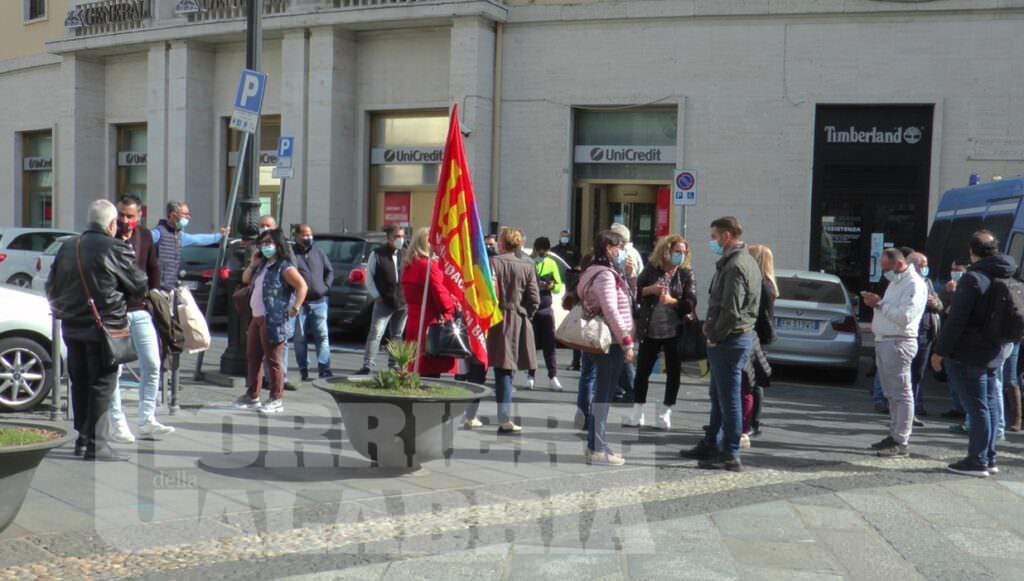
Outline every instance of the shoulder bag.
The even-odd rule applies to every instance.
[[[84,291],[91,309],[97,326],[101,333],[103,349],[105,354],[105,364],[109,366],[134,362],[138,357],[131,338],[130,330],[128,326],[120,328],[105,326],[92,297],[85,277],[80,254],[81,238],[76,241],[76,260]]]
[[[681,361],[696,361],[707,359],[707,341],[703,331],[703,322],[694,314],[690,314],[684,318],[679,328],[679,341],[680,357]]]
[[[579,302],[575,305],[556,330],[555,337],[558,342],[570,348],[577,350],[595,354],[607,354],[610,348],[612,337],[610,329],[602,316],[590,312],[585,309],[585,296],[596,277],[592,277],[581,294]]]
[[[473,356],[469,346],[469,339],[461,317],[456,317],[450,320],[435,322],[427,328],[425,351],[427,355],[434,357],[443,357],[466,358]]]

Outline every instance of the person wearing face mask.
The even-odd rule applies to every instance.
[[[73,452],[88,461],[116,461],[127,460],[111,447],[109,437],[96,426],[110,412],[110,399],[117,380],[118,364],[110,360],[98,327],[97,316],[107,328],[123,329],[129,325],[127,313],[128,302],[141,300],[148,288],[147,275],[138,266],[131,245],[114,237],[118,231],[118,210],[109,200],[96,200],[88,206],[88,228],[79,236],[63,244],[52,265],[46,284],[46,292],[54,317],[62,321],[62,336],[67,349],[67,363],[75,429],[78,433]]]
[[[229,227],[221,228],[220,232],[207,234],[192,234],[184,231],[191,221],[189,205],[183,201],[177,201],[171,200],[166,207],[166,218],[159,221],[158,225],[151,231],[153,242],[156,247],[161,274],[160,288],[166,291],[170,291],[177,287],[179,278],[181,262],[181,248],[189,246],[198,245],[203,246],[217,243],[231,232]]]
[[[681,344],[684,318],[695,312],[697,303],[696,282],[691,266],[688,243],[681,235],[673,234],[662,238],[657,244],[647,264],[638,278],[639,307],[636,315],[635,335],[640,344],[637,360],[632,414],[623,419],[623,426],[642,427],[645,422],[644,410],[649,386],[649,379],[659,355],[664,351],[666,380],[663,402],[658,405],[655,428],[665,430],[671,429],[671,416],[680,388]]]
[[[257,246],[249,265],[242,274],[242,284],[251,284],[250,306],[252,315],[247,332],[247,391],[235,401],[235,406],[240,409],[256,409],[262,414],[283,413],[284,371],[282,356],[293,320],[300,313],[308,291],[307,283],[296,267],[293,253],[280,228],[264,232],[259,238]],[[264,366],[268,367],[270,375],[269,384],[270,398],[265,404],[261,401],[260,394]]]
[[[622,252],[617,256],[614,267],[625,279],[630,292],[630,296],[634,310],[637,297],[637,278],[643,267],[643,259],[631,242],[631,233],[628,227],[620,223],[612,223],[610,230],[620,235],[625,241]],[[630,362],[623,366],[614,400],[617,403],[632,403],[634,398],[633,393],[633,387],[635,382],[636,368],[635,362]]]
[[[711,371],[709,391],[711,401],[710,420],[703,439],[694,448],[680,452],[685,457],[697,459],[699,468],[724,470],[738,472],[742,470],[740,455],[742,428],[741,388],[743,371],[752,352],[763,284],[760,268],[741,238],[743,230],[736,217],[725,216],[710,223],[710,248],[719,258],[711,287],[704,333],[707,339],[707,353]]]
[[[160,379],[160,347],[156,327],[144,299],[128,299],[127,306],[127,316],[133,344],[138,355],[140,372],[137,426],[140,436],[148,437],[173,433],[174,428],[162,424],[156,420],[156,397]],[[158,289],[160,284],[160,269],[150,230],[139,226],[143,204],[139,198],[131,193],[121,197],[117,203],[118,219],[118,229],[115,237],[128,243],[133,248],[136,265],[147,274],[148,290]],[[135,438],[130,429],[121,402],[119,382],[112,394],[110,416],[110,439],[116,443],[134,444]]]
[[[940,314],[940,325],[944,323],[948,316],[957,285],[966,271],[966,266],[953,261],[950,267],[950,278],[939,292],[939,299],[943,305]],[[939,416],[943,418],[957,420],[958,422],[948,428],[955,433],[962,434],[967,434],[966,426],[962,422],[966,417],[966,413],[962,404],[960,396],[955,384],[947,379],[951,408]],[[936,373],[941,377],[947,376],[944,370]]]
[[[533,247],[534,259],[540,294],[540,305],[533,317],[533,327],[536,344],[543,352],[551,388],[556,391],[562,391],[562,386],[557,377],[557,369],[555,329],[553,306],[553,294],[560,294],[563,284],[559,268],[555,260],[549,257],[550,241],[545,237],[540,237],[535,240]],[[535,385],[535,377],[536,369],[529,369],[527,389],[533,389]]]
[[[567,230],[562,230],[559,237],[558,244],[551,249],[552,252],[562,258],[570,268],[575,270],[579,268],[580,260],[580,251],[571,241],[570,232]]]
[[[296,359],[302,381],[309,381],[309,373],[307,351],[307,335],[311,333],[315,339],[318,373],[319,378],[333,377],[330,365],[331,356],[328,326],[328,295],[334,280],[334,271],[331,263],[324,251],[313,244],[314,238],[313,230],[309,224],[300,224],[296,229],[297,238],[294,248],[297,266],[308,274],[308,293],[297,320],[294,338]]]
[[[401,285],[400,266],[405,240],[405,229],[397,225],[388,225],[384,230],[387,242],[373,251],[368,261],[366,284],[368,293],[373,300],[372,316],[364,351],[363,365],[355,375],[370,375],[375,367],[381,343],[386,331],[395,340],[402,338],[407,323],[408,311]],[[389,359],[388,366],[394,369],[397,364]]]
[[[914,427],[923,427],[924,423],[919,418],[927,415],[921,396],[921,384],[924,378],[933,342],[939,328],[939,314],[942,310],[943,306],[929,278],[930,270],[927,256],[919,252],[913,252],[908,255],[908,262],[924,280],[928,295],[924,314],[919,325],[917,337],[918,349],[912,364],[912,376],[914,411]]]
[[[875,338],[875,354],[877,371],[885,397],[889,402],[890,427],[888,436],[871,446],[880,457],[905,457],[909,455],[908,447],[913,425],[914,409],[911,367],[918,348],[918,329],[928,301],[928,290],[925,282],[899,249],[887,248],[880,257],[880,266],[889,284],[883,298],[871,292],[862,293],[864,304],[873,309],[872,328]]]

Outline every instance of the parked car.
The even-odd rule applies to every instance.
[[[45,292],[45,284],[48,278],[52,264],[64,242],[74,236],[61,236],[51,243],[41,255],[36,258],[35,269],[31,285],[32,290],[40,292]]]
[[[182,249],[179,278],[181,284],[190,290],[199,307],[205,313],[208,302],[220,247],[220,242],[209,245],[201,245],[187,246]],[[220,271],[216,298],[210,322],[226,322],[227,313],[226,308],[226,288],[225,281],[229,277],[231,264],[227,263]],[[229,239],[228,261],[233,254],[234,245],[240,243],[239,239]]]
[[[808,271],[778,270],[776,274],[780,294],[775,306],[777,340],[764,348],[771,363],[821,367],[840,370],[844,381],[852,382],[856,379],[859,364],[861,341],[855,316],[855,305],[840,278],[834,275]]]
[[[47,228],[0,228],[0,282],[27,288],[32,287],[32,279],[35,272],[36,260],[58,237],[77,234],[70,231]]]
[[[45,297],[36,292],[0,284],[0,411],[24,411],[32,409],[48,395],[54,384],[51,354],[52,319],[49,303]]]
[[[372,311],[372,304],[366,286],[366,270],[370,252],[386,244],[386,236],[379,232],[368,233],[316,234],[314,241],[314,246],[321,249],[331,262],[335,273],[335,279],[329,295],[329,309],[328,320],[331,325],[363,335],[368,327]]]

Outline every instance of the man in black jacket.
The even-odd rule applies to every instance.
[[[999,471],[996,462],[996,446],[998,423],[1002,413],[998,396],[999,382],[996,375],[1009,355],[1012,344],[1000,344],[987,338],[983,331],[990,307],[989,292],[993,278],[1008,278],[1013,276],[1018,268],[1012,257],[999,254],[997,240],[991,232],[981,230],[972,235],[970,243],[970,266],[957,285],[948,316],[944,323],[934,344],[931,365],[938,372],[944,365],[950,382],[955,384],[969,421],[969,440],[967,458],[947,466],[951,472],[976,477],[986,477]]]
[[[365,348],[363,367],[355,373],[359,375],[369,375],[375,364],[375,360],[380,348],[380,344],[386,330],[390,329],[390,336],[395,339],[403,337],[407,316],[407,309],[400,283],[399,270],[400,257],[404,242],[404,229],[399,226],[387,226],[385,230],[387,244],[378,248],[371,254],[367,270],[367,290],[374,300],[372,317]],[[389,366],[394,366],[394,362],[389,361]]]
[[[137,267],[132,247],[116,238],[118,211],[108,200],[96,200],[90,204],[88,211],[88,227],[83,234],[63,245],[52,265],[45,289],[55,316],[63,322],[63,338],[68,350],[68,371],[70,376],[75,427],[78,435],[75,445],[76,456],[83,453],[86,460],[126,460],[112,449],[105,437],[97,434],[96,425],[109,411],[111,395],[117,378],[118,365],[108,359],[90,298],[104,326],[124,329],[128,326],[127,303],[143,297],[147,289],[147,275]]]
[[[294,338],[296,359],[302,381],[308,381],[309,377],[307,350],[307,336],[311,333],[314,337],[316,344],[318,371],[318,378],[331,377],[330,359],[331,355],[328,330],[328,295],[334,280],[334,270],[328,257],[322,250],[313,245],[314,237],[312,227],[307,224],[301,224],[296,229],[295,256],[300,272],[308,273],[308,290],[305,301],[297,318]]]

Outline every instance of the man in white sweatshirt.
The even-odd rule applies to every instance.
[[[927,303],[928,294],[926,284],[914,268],[908,265],[906,258],[900,250],[891,248],[884,250],[880,263],[884,275],[890,283],[882,298],[873,293],[862,293],[864,303],[875,310],[871,327],[875,337],[875,352],[878,371],[884,394],[889,401],[890,435],[870,447],[881,457],[906,457],[912,428],[914,409],[911,374],[911,366],[917,351],[917,337],[919,324]]]

